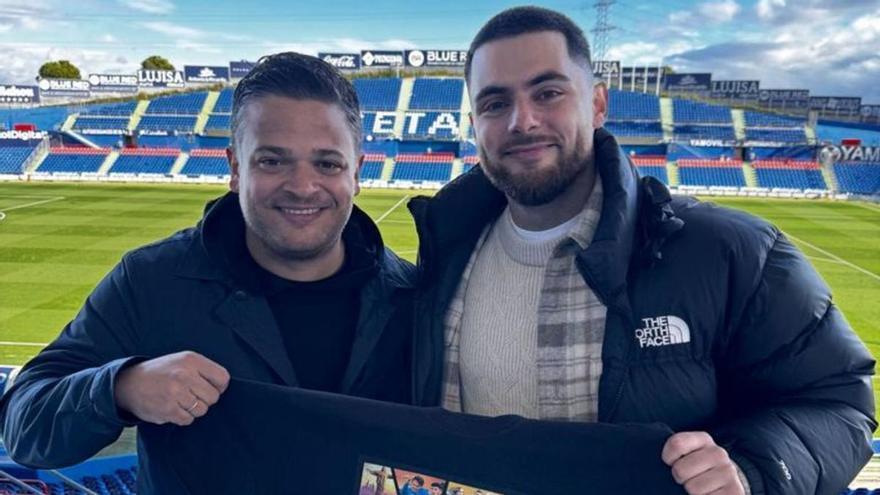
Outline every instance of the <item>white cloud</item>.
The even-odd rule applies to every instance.
[[[786,0],[759,0],[755,7],[758,17],[764,20],[768,20],[774,18],[776,14],[776,7],[783,8],[786,6]]]
[[[7,32],[14,29],[21,29],[33,31],[41,28],[52,15],[52,9],[44,2],[40,0],[29,1],[21,0],[0,0],[0,32]]]
[[[64,48],[50,48],[40,45],[22,43],[4,45],[4,62],[0,67],[0,82],[16,84],[34,84],[40,66],[47,61],[56,60],[68,60],[79,68],[85,78],[91,73],[133,73],[136,68],[133,64],[129,64],[126,59],[103,50]]]
[[[718,24],[731,21],[741,10],[740,5],[734,0],[722,0],[720,1],[703,3],[697,8],[702,17],[711,22]]]
[[[165,14],[174,10],[175,6],[171,1],[167,0],[120,0],[121,3],[132,9],[152,14]]]
[[[206,37],[209,34],[198,29],[163,21],[151,21],[139,23],[144,27],[152,31],[174,38],[185,38],[189,39]]]
[[[629,65],[642,66],[646,65],[655,66],[659,64],[664,57],[674,54],[683,52],[694,48],[694,46],[685,41],[678,40],[668,44],[639,41],[615,45],[609,48],[607,60],[618,60],[622,61],[624,65]]]

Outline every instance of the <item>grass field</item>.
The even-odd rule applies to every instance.
[[[206,201],[223,193],[222,186],[0,183],[0,244],[0,364],[22,364],[53,338],[81,305],[88,293],[125,251],[160,238],[196,222]],[[800,246],[835,292],[835,300],[874,355],[880,357],[880,206],[858,203],[783,200],[715,199],[719,203],[755,213],[775,223]],[[378,221],[387,245],[406,258],[414,261],[418,242],[404,201],[413,192],[364,190],[356,203]]]

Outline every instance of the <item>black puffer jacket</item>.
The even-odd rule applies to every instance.
[[[604,192],[603,214],[591,245],[577,255],[577,266],[586,281],[608,308],[599,394],[599,422],[664,422],[676,430],[706,430],[727,450],[747,474],[753,494],[836,494],[847,485],[871,455],[870,437],[876,426],[871,382],[875,362],[832,302],[829,289],[802,254],[773,225],[751,215],[686,198],[671,198],[666,188],[654,179],[640,178],[611,135],[601,129],[595,133],[596,161]],[[504,196],[491,185],[478,166],[431,198],[419,197],[409,202],[420,236],[420,281],[417,290],[415,347],[416,403],[437,406],[441,397],[443,361],[443,320],[463,270],[484,227],[495,220],[507,204]]]

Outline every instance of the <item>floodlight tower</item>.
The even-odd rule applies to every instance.
[[[593,60],[606,60],[610,34],[617,28],[609,22],[610,9],[616,2],[616,0],[597,0],[593,5],[596,12],[596,19],[595,26],[591,31],[593,37],[592,56]]]

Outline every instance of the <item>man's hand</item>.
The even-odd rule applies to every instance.
[[[738,476],[736,464],[730,459],[726,450],[716,445],[712,437],[707,432],[683,432],[672,435],[665,444],[661,456],[663,461],[672,468],[672,473],[675,481],[683,486],[689,495],[744,495],[745,490]]]
[[[114,391],[117,407],[129,412],[139,419],[150,423],[159,424],[171,423],[182,426],[190,425],[196,418],[204,415],[226,389],[230,379],[229,373],[220,365],[195,352],[186,351],[167,355],[140,363],[125,369],[118,375]]]

